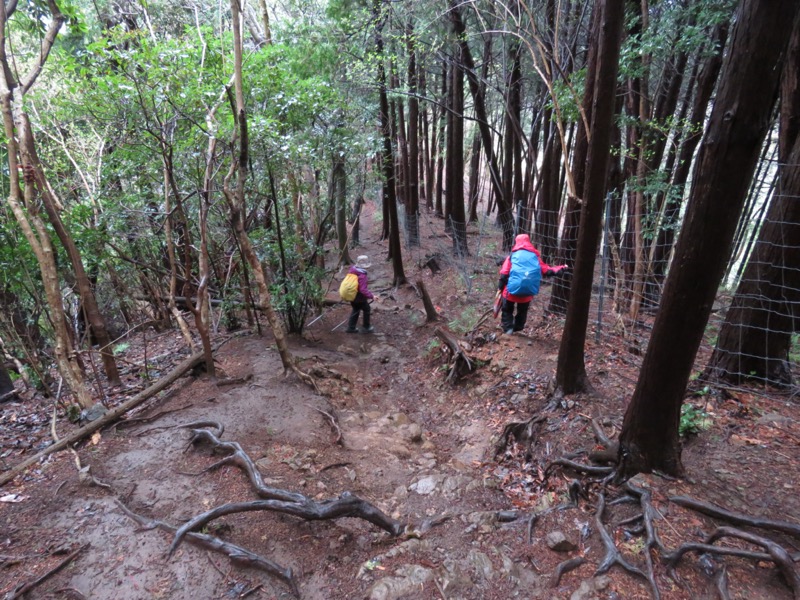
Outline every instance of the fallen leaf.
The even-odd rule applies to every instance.
[[[91,440],[90,440],[92,445],[98,445],[101,440],[101,436],[100,432],[96,432],[91,436]]]

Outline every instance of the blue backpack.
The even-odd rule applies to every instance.
[[[527,250],[519,250],[511,253],[511,267],[507,287],[507,291],[511,294],[518,296],[530,296],[538,294],[541,280],[541,267],[539,259],[535,253]]]

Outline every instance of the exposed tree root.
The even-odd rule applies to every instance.
[[[652,551],[656,550],[663,553],[665,549],[659,537],[654,525],[654,521],[656,517],[656,513],[651,501],[651,494],[648,490],[634,486],[633,484],[627,483],[625,489],[631,494],[638,497],[642,510],[642,517],[645,535],[645,546],[644,551],[647,568],[647,578],[653,592],[653,597],[657,600],[661,597],[655,578]]]
[[[27,583],[20,584],[3,598],[6,600],[15,600],[22,597],[26,594],[71,563],[89,544],[85,544],[74,550],[53,568],[37,578]]]
[[[605,574],[616,564],[628,572],[647,581],[653,598],[657,600],[661,597],[655,575],[655,561],[657,557],[666,567],[669,575],[676,579],[674,569],[687,552],[717,556],[731,556],[757,561],[771,561],[776,565],[793,592],[795,600],[800,600],[800,574],[794,563],[800,561],[800,554],[793,555],[777,543],[767,538],[731,527],[720,527],[703,542],[687,542],[670,553],[660,539],[656,525],[661,516],[653,504],[651,492],[628,481],[620,486],[624,493],[612,500],[606,501],[607,486],[616,485],[617,467],[588,465],[577,462],[570,456],[564,456],[551,461],[544,470],[544,479],[549,477],[557,466],[583,474],[596,485],[600,484],[595,519],[595,524],[605,550],[605,555],[596,570],[595,575]],[[710,503],[682,496],[668,498],[671,502],[732,524],[775,531],[800,538],[800,525],[792,522],[765,519],[730,511]],[[641,512],[617,522],[613,528],[628,526],[627,533],[645,538],[643,551],[646,569],[633,564],[622,555],[604,522],[606,507],[624,503],[637,503]],[[527,441],[538,433],[538,427],[545,419],[540,414],[526,421],[507,424],[495,453],[499,454],[510,446],[512,439]],[[617,443],[609,438],[599,421],[592,419],[591,424],[595,439],[604,450],[589,453],[590,460],[613,463],[618,451]],[[548,512],[577,505],[579,496],[586,498],[586,493],[578,481],[570,487],[570,503],[529,515],[528,524],[528,538],[530,543],[534,526],[539,518]],[[724,565],[719,568],[708,570],[717,594],[723,600],[729,600],[727,571]],[[562,574],[581,565],[583,559],[579,557],[561,563],[551,577],[551,586],[558,586]],[[760,547],[761,551],[714,544],[723,537],[733,537]],[[530,460],[530,446],[525,459]]]
[[[476,370],[476,365],[466,352],[457,339],[453,335],[437,326],[434,331],[436,336],[444,342],[453,358],[448,371],[448,375],[446,380],[450,383],[454,383],[470,373]]]
[[[545,477],[549,476],[551,469],[556,466],[561,466],[566,467],[580,473],[595,476],[607,476],[613,473],[613,468],[611,467],[586,465],[579,463],[567,458],[562,457],[555,459],[549,463],[545,470]]]
[[[530,447],[537,437],[541,428],[547,421],[547,416],[538,413],[526,421],[507,423],[501,436],[495,447],[495,458],[504,452],[512,442],[512,439],[520,443],[527,443],[526,458],[530,452]]]
[[[707,502],[683,496],[674,496],[669,498],[670,501],[683,507],[691,509],[711,517],[723,520],[736,525],[740,525],[769,530],[778,531],[784,533],[800,538],[800,525],[791,522],[771,520],[733,512]]]
[[[727,568],[723,565],[716,573],[714,579],[715,587],[720,597],[720,600],[730,600],[730,596],[728,586]]]
[[[311,406],[309,407],[324,415],[328,419],[333,430],[336,435],[336,439],[335,439],[333,444],[344,445],[342,432],[339,426],[337,417],[333,414],[322,410],[316,407]]]
[[[619,448],[618,443],[608,438],[602,426],[597,419],[592,419],[591,422],[592,429],[597,443],[602,446],[602,450],[595,450],[589,453],[589,458],[592,462],[617,464]]]
[[[584,557],[576,557],[561,562],[557,566],[550,579],[549,585],[552,589],[558,586],[563,575],[585,564],[586,560]]]
[[[283,567],[272,561],[234,544],[229,543],[210,535],[194,532],[189,532],[186,538],[191,542],[219,553],[225,554],[234,562],[257,568],[265,572],[286,584],[295,596],[299,598],[299,591],[291,568]],[[144,530],[148,530],[157,528],[172,534],[178,529],[161,521],[147,518],[133,512],[124,505],[121,501],[117,500],[117,505],[127,516],[138,523]]]
[[[233,513],[265,510],[289,514],[308,520],[330,520],[345,517],[361,518],[388,532],[393,536],[398,536],[405,531],[405,525],[389,517],[372,504],[347,492],[342,493],[338,498],[318,502],[302,494],[265,485],[262,476],[252,460],[236,442],[223,442],[213,433],[205,429],[197,429],[197,424],[190,424],[185,427],[192,430],[192,443],[208,442],[214,450],[222,450],[230,454],[201,472],[205,473],[227,464],[233,464],[245,471],[256,493],[263,500],[225,504],[194,517],[177,530],[169,551],[170,556],[187,534],[219,517]],[[211,426],[221,429],[221,425],[216,423],[207,423],[202,426]]]
[[[666,558],[670,566],[673,570],[684,554],[691,551],[713,554],[724,554],[738,556],[760,560],[770,560],[776,564],[793,591],[795,600],[800,600],[800,575],[794,567],[792,558],[785,549],[773,541],[763,537],[727,526],[723,526],[714,531],[702,544],[686,543]],[[735,548],[722,547],[712,545],[722,537],[734,537],[762,547],[767,553],[760,553],[745,551]]]
[[[606,551],[606,554],[603,560],[596,570],[595,575],[599,575],[607,573],[613,565],[617,564],[630,573],[649,581],[648,577],[642,570],[635,566],[630,564],[621,554],[617,548],[612,537],[606,529],[603,523],[603,517],[605,510],[605,492],[601,492],[599,496],[597,509],[595,517],[596,526]],[[656,598],[660,597],[656,588],[654,588],[654,593]]]

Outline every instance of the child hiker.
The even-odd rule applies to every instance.
[[[374,330],[370,323],[370,307],[369,300],[375,298],[368,288],[368,280],[367,269],[371,267],[368,256],[364,255],[359,255],[355,264],[351,266],[348,273],[357,275],[358,281],[358,291],[355,297],[351,302],[352,311],[348,321],[347,333],[358,333],[357,325],[359,314],[363,312],[363,333],[372,333]]]
[[[538,294],[542,276],[553,276],[565,269],[568,265],[550,266],[540,260],[540,253],[532,244],[527,234],[521,234],[516,236],[510,255],[506,258],[501,267],[498,289],[502,295],[501,324],[503,331],[507,334],[522,331],[525,327],[529,305],[534,295]]]

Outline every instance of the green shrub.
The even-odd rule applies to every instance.
[[[683,437],[691,435],[695,435],[709,428],[712,424],[712,420],[710,416],[706,411],[691,404],[686,403],[681,406],[681,414],[679,424],[679,435]]]

